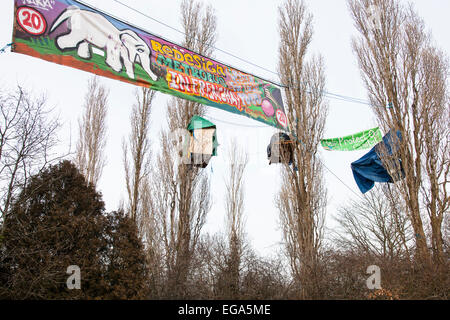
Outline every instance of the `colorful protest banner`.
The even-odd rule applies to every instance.
[[[330,151],[346,151],[361,150],[371,148],[382,140],[382,134],[379,128],[378,127],[361,132],[343,137],[338,138],[326,139],[321,140],[321,144],[324,149]]]
[[[171,95],[246,116],[281,129],[287,129],[287,120],[284,109],[280,89],[272,84],[257,77],[243,72],[203,56],[131,25],[118,20],[98,10],[73,0],[15,0],[15,16],[13,32],[14,52],[28,55],[48,61],[137,85],[144,86]]]

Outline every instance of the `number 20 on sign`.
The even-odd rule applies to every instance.
[[[38,11],[34,9],[29,7],[24,6],[17,9],[16,17],[18,23],[24,31],[30,34],[35,35],[39,35],[43,34],[46,30],[47,26],[45,19],[42,14]]]

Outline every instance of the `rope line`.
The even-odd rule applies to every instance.
[[[325,168],[334,176],[349,190],[359,198],[362,200],[364,200],[364,198],[347,185],[341,178],[330,169],[328,168],[320,157],[317,157],[318,160],[323,166]],[[293,132],[285,130],[288,132],[303,146],[305,151],[310,153],[311,151],[306,148],[306,144],[296,136]]]
[[[208,115],[206,117],[217,122],[219,122],[235,126],[243,127],[260,128],[271,128],[266,125],[249,125],[236,123],[229,121],[227,121],[220,119],[215,118]]]
[[[1,49],[0,48],[0,53],[5,53],[7,49],[11,47],[12,48],[13,43],[10,43],[6,45]]]

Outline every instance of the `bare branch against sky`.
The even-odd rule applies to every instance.
[[[107,135],[106,120],[108,105],[108,90],[101,84],[99,79],[95,76],[88,81],[88,89],[85,96],[84,107],[84,111],[79,121],[79,136],[76,148],[75,162],[80,171],[86,178],[88,182],[96,186],[106,163],[106,157],[105,150]]]
[[[48,106],[46,95],[37,96],[33,95],[30,89],[18,85],[15,91],[0,90],[0,192],[0,221],[5,217],[18,190],[24,186],[31,175],[40,171],[55,159],[53,148],[57,145],[57,131],[60,125],[58,119],[53,116]]]

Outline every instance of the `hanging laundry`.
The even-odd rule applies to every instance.
[[[273,135],[267,148],[267,154],[269,161],[269,165],[273,163],[283,163],[292,164],[293,160],[293,149],[294,143],[288,134],[280,132]]]
[[[198,167],[205,168],[208,164],[212,156],[217,156],[217,151],[218,143],[216,135],[216,126],[209,121],[199,116],[196,115],[192,117],[187,129],[190,133],[190,139],[189,143],[188,156],[190,160],[191,165]]]
[[[382,140],[382,134],[379,128],[378,127],[343,137],[338,138],[324,139],[321,140],[321,144],[324,149],[330,151],[346,151],[361,150],[371,148]]]
[[[359,159],[351,163],[352,172],[356,183],[363,194],[372,189],[375,182],[387,182],[392,183],[404,178],[404,172],[402,166],[401,159],[395,156],[398,147],[392,139],[391,136],[391,130],[382,138],[382,141],[372,148],[369,152]],[[392,159],[392,163],[389,167],[400,169],[391,176],[385,167],[383,162],[379,156],[384,154]],[[397,131],[397,136],[400,141],[402,139],[400,131]]]

